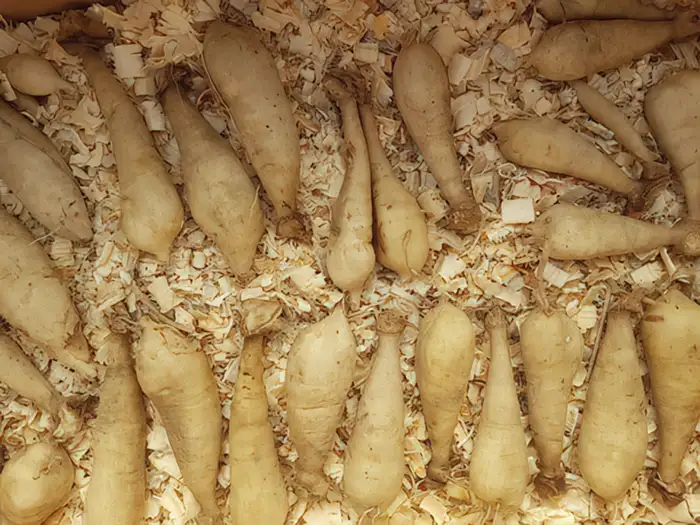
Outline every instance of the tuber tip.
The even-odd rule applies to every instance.
[[[683,39],[700,33],[700,11],[696,10],[689,10],[689,11],[681,13],[676,19],[671,22],[673,25],[673,35],[674,39]]]
[[[281,238],[288,239],[294,239],[298,240],[303,238],[306,234],[306,230],[303,224],[301,215],[297,213],[291,213],[291,214],[280,217],[277,226],[277,233]]]

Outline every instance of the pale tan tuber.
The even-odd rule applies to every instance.
[[[10,525],[39,525],[54,512],[68,501],[74,481],[74,467],[66,451],[52,440],[46,440],[31,444],[13,455],[5,465],[0,478],[0,514],[4,516]]]
[[[36,128],[24,117],[0,99],[0,160],[2,178],[13,193],[26,207],[32,216],[51,232],[74,241],[89,241],[92,237],[92,224],[81,191],[73,179],[70,168],[49,138]]]
[[[407,279],[419,275],[429,256],[428,230],[424,213],[413,196],[396,177],[381,144],[375,120],[370,106],[364,105],[359,108],[370,161],[374,212],[375,246],[377,259],[383,266],[398,273],[401,278]]]
[[[403,395],[399,342],[406,323],[394,312],[380,312],[377,322],[379,341],[369,377],[364,385],[358,407],[355,425],[345,450],[343,479],[344,491],[354,506],[361,512],[374,507],[383,510],[391,504],[400,492],[405,469],[404,450],[405,431],[404,426],[405,409]]]
[[[242,276],[251,270],[258,243],[265,231],[264,220],[257,192],[240,161],[227,141],[220,136],[189,101],[178,85],[172,85],[165,92],[162,98],[163,107],[172,126],[181,154],[183,175],[187,200],[194,219],[204,232],[213,239],[234,274]]]
[[[93,463],[85,504],[84,525],[139,525],[144,517],[146,501],[146,440],[147,426],[142,392],[138,382],[131,353],[131,347],[126,335],[110,334],[102,345],[107,351],[107,369],[100,391],[100,399],[92,443]]]
[[[334,78],[328,78],[324,84],[330,96],[339,106],[342,115],[344,136],[347,155],[347,165],[342,187],[332,209],[331,232],[327,250],[326,265],[329,276],[335,285],[348,294],[352,306],[359,305],[362,291],[374,268],[375,262],[375,252],[372,244],[373,228],[371,171],[368,150],[356,101],[342,83]]]
[[[656,409],[660,450],[658,473],[661,479],[668,484],[678,481],[681,470],[681,464],[700,418],[700,362],[700,306],[675,289],[668,292],[646,310],[641,325],[642,340],[650,376],[653,401]]]
[[[538,453],[540,472],[535,482],[537,488],[545,495],[564,489],[564,470],[561,459],[567,416],[567,408],[574,376],[582,361],[584,346],[583,338],[576,323],[562,311],[556,310],[550,313],[539,308],[528,315],[520,327],[520,347],[527,383],[527,397],[529,420],[535,447]]]
[[[52,414],[56,415],[64,404],[64,399],[34,365],[30,359],[14,341],[4,334],[0,334],[0,382],[8,386],[11,390],[35,403],[41,408]]]
[[[428,477],[443,483],[447,481],[450,469],[450,460],[454,439],[454,434],[470,375],[474,356],[475,342],[474,328],[468,316],[460,309],[448,303],[443,303],[430,310],[421,320],[418,339],[416,346],[416,376],[431,447],[432,457],[428,466]]]
[[[130,243],[136,248],[154,255],[161,261],[168,261],[172,243],[182,227],[184,216],[182,203],[163,161],[155,147],[153,138],[142,116],[127,94],[126,90],[107,67],[98,53],[84,46],[71,46],[70,50],[75,51],[82,60],[84,68],[95,91],[109,130],[118,172],[121,203],[121,227]]]
[[[355,338],[341,307],[336,307],[335,311],[323,320],[302,330],[295,339],[288,358],[286,380],[288,425],[291,441],[295,445],[298,456],[295,465],[298,484],[317,495],[324,495],[328,489],[328,483],[322,469],[332,446],[345,409],[345,403],[353,378],[357,356]]]
[[[628,312],[616,311],[608,314],[607,325],[590,378],[577,447],[578,464],[584,478],[594,492],[606,500],[615,501],[624,495],[644,466],[648,446],[646,411],[647,404],[631,317]]]
[[[0,59],[0,69],[6,76],[14,89],[31,96],[46,96],[58,91],[74,91],[73,85],[63,79],[48,60],[34,55],[26,54],[13,54]]]
[[[700,32],[700,19],[697,13],[687,12],[670,21],[606,20],[588,20],[564,23],[550,28],[546,31],[533,50],[530,56],[530,63],[544,77],[551,80],[575,80],[603,71],[619,67],[650,52],[672,41],[684,39]]]
[[[506,320],[502,311],[497,309],[489,313],[486,323],[491,338],[490,347],[491,351],[489,372],[485,390],[481,415],[478,425],[471,460],[469,477],[471,490],[482,500],[492,505],[497,505],[509,510],[516,510],[523,501],[529,480],[529,468],[525,432],[521,421],[520,406],[513,376]]]
[[[0,207],[0,290],[0,315],[16,328],[23,331],[44,348],[52,358],[88,377],[93,377],[97,374],[94,367],[90,362],[90,351],[83,333],[80,319],[67,286],[59,278],[56,270],[44,250],[26,227]]]
[[[478,205],[470,189],[465,186],[462,180],[462,171],[455,148],[453,134],[453,118],[450,106],[450,92],[448,76],[442,58],[432,46],[424,43],[416,43],[402,49],[394,66],[393,79],[396,102],[407,129],[423,156],[444,197],[449,204],[452,211],[446,222],[446,226],[463,233],[472,233],[480,227],[482,215]]]
[[[201,507],[199,519],[200,525],[220,524],[221,516],[216,496],[216,489],[222,438],[222,413],[216,380],[206,355],[201,349],[199,343],[188,338],[173,328],[156,323],[148,317],[142,317],[141,322],[142,333],[136,350],[136,371],[139,383],[144,393],[152,401],[161,417],[185,484],[190,490]]]
[[[251,162],[277,213],[277,233],[283,237],[300,237],[305,230],[297,211],[297,194],[299,183],[301,159],[299,138],[291,103],[286,95],[273,57],[261,41],[262,35],[257,29],[250,27],[238,27],[219,21],[210,23],[205,35],[203,55],[209,77],[229,110]]]

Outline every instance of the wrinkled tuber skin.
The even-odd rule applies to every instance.
[[[562,311],[558,310],[548,313],[541,309],[537,309],[528,315],[520,328],[521,353],[527,382],[529,420],[539,459],[540,473],[536,481],[536,486],[546,491],[563,489],[565,473],[561,461],[567,417],[567,409],[574,377],[582,361],[584,346],[583,338],[577,324]]]
[[[602,257],[646,252],[665,246],[674,246],[684,254],[695,256],[700,255],[700,237],[684,228],[671,228],[604,211],[586,208],[566,203],[558,203],[539,216],[535,222],[527,227],[525,231],[534,237],[536,242],[542,246],[550,257],[561,260],[586,260]]]
[[[333,314],[299,332],[289,353],[286,377],[287,409],[290,438],[297,450],[298,458],[295,464],[298,484],[316,494],[324,495],[329,487],[323,471],[323,466],[330,451],[344,412],[346,398],[352,383],[356,360],[356,342],[348,322],[341,308],[337,308]]]
[[[529,480],[529,467],[525,432],[521,421],[520,406],[513,376],[506,319],[502,311],[498,309],[491,312],[486,321],[491,340],[490,344],[491,354],[489,371],[479,423],[474,442],[470,470],[470,487],[478,497],[491,505],[499,505],[508,509],[517,509],[523,501]]]
[[[173,328],[156,323],[146,316],[141,319],[142,334],[136,351],[136,370],[139,383],[144,393],[152,401],[161,417],[185,484],[191,491],[202,508],[199,519],[201,524],[220,523],[221,517],[216,496],[216,489],[222,438],[222,416],[217,384],[207,357],[198,344]]]

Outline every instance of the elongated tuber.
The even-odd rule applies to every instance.
[[[548,313],[539,308],[528,315],[520,328],[520,347],[527,382],[528,408],[530,424],[539,459],[540,472],[535,485],[540,489],[557,491],[563,488],[564,474],[561,459],[567,415],[567,408],[574,376],[582,360],[584,345],[583,338],[576,323],[563,312],[558,310]]]
[[[0,515],[4,516],[10,525],[38,525],[69,500],[74,479],[74,467],[66,451],[52,440],[47,440],[34,443],[15,453],[5,465],[0,478]]]
[[[688,208],[687,219],[697,229],[700,222],[700,154],[695,146],[700,140],[700,72],[688,70],[672,75],[648,91],[645,98],[645,116],[661,150],[667,155],[674,170],[682,182]]]
[[[404,424],[405,410],[403,395],[399,342],[404,328],[404,321],[393,312],[382,312],[378,318],[379,343],[369,376],[364,386],[358,408],[356,422],[344,456],[344,492],[361,512],[373,507],[383,509],[393,502],[400,491],[404,474]]]
[[[4,334],[0,334],[0,382],[5,384],[12,390],[35,403],[44,410],[52,414],[57,414],[64,401],[62,397],[34,365],[29,358],[16,343]]]
[[[574,20],[597,19],[622,19],[645,20],[669,20],[675,18],[677,11],[666,10],[650,5],[646,5],[640,0],[538,0],[536,4],[537,10],[545,16],[549,22],[556,23]]]
[[[470,375],[474,356],[475,342],[474,328],[468,316],[458,308],[448,303],[443,303],[429,311],[421,320],[418,340],[416,344],[416,362],[415,366],[418,386],[431,445],[432,457],[428,467],[428,476],[436,481],[443,482],[447,481],[450,468],[450,460],[454,438],[454,433]]]
[[[419,274],[425,264],[429,254],[429,247],[427,226],[424,214],[414,197],[396,177],[381,144],[375,120],[370,106],[364,105],[359,108],[371,166],[372,186],[375,227],[375,243],[377,259],[384,266],[396,272],[403,278],[410,278]]]
[[[234,274],[241,275],[250,271],[258,243],[265,230],[263,216],[256,190],[238,158],[226,140],[222,138],[187,99],[176,84],[167,89],[162,98],[164,109],[173,128],[181,153],[183,174],[187,199],[194,219],[204,232],[214,240]]]
[[[201,507],[200,524],[220,523],[221,518],[216,496],[216,488],[222,437],[222,415],[216,380],[207,357],[196,342],[188,339],[175,329],[157,323],[147,317],[141,319],[142,332],[136,353],[136,371],[139,383],[143,391],[155,405],[162,420],[185,484],[189,488]]]
[[[498,145],[501,152],[509,161],[528,167],[568,175],[600,185],[626,195],[637,205],[643,198],[644,184],[633,180],[620,169],[614,161],[601,152],[593,145],[566,125],[548,117],[542,117],[535,119],[515,119],[496,124],[493,129],[498,139]]]
[[[246,335],[240,361],[230,412],[229,443],[229,460],[231,484],[229,503],[230,514],[233,525],[243,525],[255,523],[274,525],[284,525],[288,509],[287,492],[278,458],[273,429],[268,417],[268,407],[267,394],[263,377],[264,370],[263,359],[264,337],[262,333],[269,330],[281,313],[281,305],[271,301],[249,300],[244,303]]]
[[[641,161],[647,163],[654,163],[658,157],[648,149],[640,135],[617,106],[596,89],[592,87],[585,81],[578,80],[570,82],[577,94],[578,101],[586,112],[595,120],[613,132],[615,139]]]
[[[329,94],[337,103],[342,113],[344,136],[347,153],[347,166],[342,187],[332,210],[331,234],[328,244],[326,267],[329,275],[335,286],[348,293],[352,306],[358,305],[365,284],[374,269],[375,255],[372,243],[372,193],[370,160],[356,101],[341,82],[334,78],[326,79],[326,87]]]
[[[323,467],[331,448],[344,411],[346,398],[352,383],[356,360],[356,341],[341,308],[337,307],[333,313],[323,320],[302,330],[296,337],[288,358],[286,382],[288,423],[291,440],[295,446],[298,454],[296,464],[297,480],[300,485],[316,494],[323,495],[328,491],[328,483],[324,475]]]
[[[48,60],[34,55],[26,54],[13,54],[0,59],[0,69],[7,77],[12,87],[21,92],[33,96],[46,96],[58,91],[74,91],[74,86],[62,78]]]
[[[682,463],[700,416],[700,348],[697,342],[700,337],[700,307],[678,290],[670,290],[645,311],[641,327],[642,339],[651,381],[652,394],[656,411],[659,434],[660,453],[658,471],[661,479],[667,483],[674,483],[679,477]]]
[[[298,237],[303,233],[304,228],[297,213],[297,194],[299,183],[301,159],[300,145],[291,103],[285,93],[274,59],[262,42],[260,31],[251,27],[238,27],[218,21],[210,23],[205,36],[203,54],[209,76],[229,110],[251,162],[256,171],[277,214],[277,233],[283,237]]]
[[[511,509],[519,507],[525,495],[525,491],[529,481],[529,469],[525,433],[521,422],[520,407],[513,377],[506,321],[503,313],[498,309],[491,312],[487,318],[487,326],[491,340],[491,355],[489,373],[485,390],[482,411],[475,439],[470,468],[470,486],[477,497],[490,504],[496,504]]]
[[[83,46],[68,47],[80,56],[88,76],[95,90],[110,133],[118,172],[121,197],[121,226],[129,241],[135,248],[152,254],[162,261],[167,261],[172,243],[179,232],[184,220],[184,211],[180,198],[161,157],[155,147],[153,138],[143,118],[128,96],[124,88],[107,67],[97,52]]]
[[[68,289],[59,278],[55,269],[42,247],[25,227],[5,210],[0,208],[0,297],[0,315],[16,328],[23,331],[48,351],[50,356],[88,377],[97,375],[93,365],[89,364],[90,352],[82,330],[80,319]]]
[[[700,240],[696,234],[690,233],[684,228],[671,228],[603,211],[585,208],[566,203],[559,203],[544,212],[533,224],[529,225],[526,229],[552,258],[563,260],[582,260],[633,253],[641,253],[667,246],[675,246],[687,255],[700,255]]]
[[[110,333],[103,345],[107,351],[107,370],[100,391],[100,399],[92,446],[94,460],[85,505],[84,525],[139,525],[144,517],[146,497],[146,440],[147,426],[142,392],[135,373],[130,344],[126,336]]]
[[[92,224],[82,194],[72,177],[70,168],[49,138],[36,128],[24,117],[0,99],[0,163],[3,167],[2,178],[18,199],[25,205],[32,216],[53,233],[74,241],[89,241],[92,237]]]
[[[403,49],[395,63],[393,75],[394,89],[397,105],[408,130],[423,156],[444,197],[452,208],[452,213],[447,222],[448,227],[464,233],[471,233],[479,228],[481,221],[481,212],[472,192],[462,183],[462,170],[456,154],[453,135],[453,119],[450,107],[450,93],[448,77],[442,58],[434,48],[424,43],[415,43]]]
[[[628,312],[621,311],[608,313],[606,329],[590,379],[577,448],[578,463],[584,478],[591,488],[602,498],[613,501],[623,496],[644,466],[648,446],[646,411],[646,399],[631,317]]]
[[[574,80],[589,76],[595,73],[618,67],[644,55],[672,41],[686,38],[700,32],[700,20],[697,13],[687,11],[671,21],[605,20],[589,20],[565,23],[549,28],[534,48],[530,58],[530,64],[536,68],[540,75],[551,80]]]

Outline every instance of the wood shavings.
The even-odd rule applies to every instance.
[[[624,204],[589,184],[506,164],[488,134],[494,121],[545,115],[562,120],[589,138],[633,176],[639,168],[606,130],[581,113],[571,89],[562,84],[540,82],[527,71],[527,55],[545,27],[542,18],[531,13],[529,0],[473,0],[463,3],[332,0],[303,0],[299,3],[198,0],[185,1],[131,0],[121,13],[98,5],[88,12],[114,31],[113,45],[107,47],[117,75],[137,98],[160,149],[178,177],[179,154],[155,98],[170,66],[188,65],[203,114],[218,132],[241,144],[223,109],[209,93],[200,58],[203,22],[227,15],[264,30],[265,42],[275,57],[288,94],[294,102],[302,140],[302,185],[299,196],[300,211],[310,219],[310,243],[301,246],[266,234],[254,266],[259,276],[246,284],[228,276],[220,255],[190,220],[177,240],[168,265],[137,257],[119,231],[120,201],[112,151],[99,107],[80,71],[82,66],[53,40],[57,25],[51,18],[0,30],[0,57],[18,51],[41,53],[60,67],[62,75],[76,84],[77,93],[43,100],[37,122],[62,150],[93,209],[95,241],[87,247],[52,238],[46,245],[48,253],[71,282],[89,334],[103,334],[109,318],[149,313],[202,341],[220,383],[225,416],[242,340],[239,331],[244,299],[279,300],[289,321],[268,340],[265,381],[283,469],[291,473],[296,458],[286,433],[284,385],[287,353],[297,330],[321,318],[344,298],[324,276],[322,256],[330,230],[328,204],[338,195],[345,169],[337,117],[319,85],[328,69],[339,68],[366,81],[390,161],[427,216],[432,254],[422,274],[412,282],[401,282],[379,268],[361,310],[352,320],[362,360],[371,356],[374,342],[373,316],[379,308],[398,302],[416,328],[421,313],[443,297],[468,310],[500,304],[517,318],[535,305],[527,280],[541,253],[522,236],[523,225],[559,199],[621,212]],[[477,524],[666,523],[700,517],[700,499],[691,493],[681,508],[666,510],[649,493],[643,472],[631,492],[611,511],[594,498],[576,471],[571,443],[576,439],[586,387],[586,368],[578,372],[570,406],[564,461],[569,489],[553,507],[530,491],[518,513],[507,517],[474,500],[466,487],[465,468],[473,442],[472,415],[479,412],[487,363],[479,350],[458,428],[456,452],[464,458],[443,490],[422,484],[430,454],[425,422],[419,408],[412,361],[415,337],[401,346],[407,403],[404,489],[387,513],[373,522],[384,525]],[[431,42],[447,65],[458,150],[473,191],[487,218],[481,233],[463,238],[439,226],[448,210],[434,179],[408,136],[394,105],[391,75],[394,57],[404,44],[416,40]],[[585,334],[590,359],[607,310],[598,283],[614,284],[614,296],[631,286],[644,286],[651,295],[675,278],[700,286],[693,262],[663,250],[645,256],[545,265],[543,275],[550,301],[568,312]],[[648,133],[641,106],[647,88],[678,69],[700,64],[697,42],[690,41],[593,78],[590,82],[619,106],[644,134]],[[162,426],[151,406],[149,410],[149,493],[146,523],[190,523],[198,507],[183,484]],[[5,397],[0,393],[2,443],[15,448],[25,437],[48,431],[48,419],[26,405]],[[294,494],[290,524],[356,524],[336,491],[329,500],[313,501]],[[65,393],[96,395],[96,386],[82,385],[74,375],[36,350],[33,355]],[[685,212],[678,188],[672,186],[655,200],[646,217],[672,224]],[[89,433],[67,438],[84,487],[90,474]],[[334,481],[342,482],[342,454],[352,417],[341,428],[326,469]],[[682,469],[687,484],[698,479],[700,446],[696,439]],[[24,221],[31,221],[24,207],[0,183],[0,201]],[[61,523],[80,523],[80,497],[70,502]],[[230,481],[224,453],[218,494],[223,502]],[[651,441],[647,468],[654,468],[657,452]],[[355,391],[347,401],[348,412],[358,405]],[[17,98],[10,88],[2,90],[10,101]],[[514,373],[523,373],[516,354]]]

